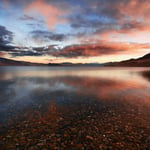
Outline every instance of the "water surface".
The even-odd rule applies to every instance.
[[[0,144],[3,149],[53,149],[112,149],[116,148],[123,149],[137,149],[141,148],[145,149],[150,147],[150,87],[150,68],[117,68],[77,67],[0,67]]]

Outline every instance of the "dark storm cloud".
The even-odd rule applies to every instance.
[[[21,51],[12,53],[10,54],[14,57],[21,56],[39,56],[43,55],[43,53],[30,51]]]
[[[24,47],[14,48],[15,51],[8,51],[8,53],[14,57],[23,56],[41,56],[48,55],[57,51],[58,50],[54,47],[58,45],[50,45],[46,47],[31,47],[33,48]]]
[[[3,26],[0,25],[0,50],[2,55],[4,51],[5,52],[8,53],[9,51],[13,51],[14,48],[15,47],[10,45],[13,39],[13,32],[12,32],[8,30]]]
[[[24,47],[12,46],[12,41],[14,36],[12,31],[7,30],[4,26],[0,26],[0,48],[1,54],[5,53],[6,55],[6,53],[12,55],[13,57],[22,56],[41,56],[55,51],[55,45],[53,45],[46,47],[32,47],[34,48]],[[61,40],[63,39],[63,35],[59,34],[53,35],[52,32],[49,36],[48,32],[46,36],[46,31],[44,35],[44,32],[37,31],[38,32],[34,31],[36,32],[33,32],[34,36],[42,35],[42,37],[45,36],[45,39],[48,34],[48,38],[52,38],[54,40]]]
[[[56,45],[52,45],[45,47],[33,47],[31,48],[27,47],[23,47],[13,46],[12,44],[13,36],[14,38],[13,32],[12,32],[8,30],[3,26],[0,26],[0,48],[1,54],[9,54],[13,56],[13,57],[22,56],[40,56],[48,54],[57,50],[55,48]],[[35,36],[39,36],[41,35],[42,37],[51,39],[56,40],[62,40],[64,37],[64,35],[58,34],[52,34],[50,31],[50,33],[48,32],[36,31],[31,33]]]
[[[0,43],[0,51],[7,52],[14,52],[15,50],[15,46],[5,45],[1,45]]]
[[[12,32],[8,30],[3,26],[0,25],[0,45],[5,45],[11,43],[13,39],[13,32]]]

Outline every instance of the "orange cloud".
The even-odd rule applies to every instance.
[[[122,25],[122,28],[117,30],[115,29],[108,29],[110,30],[95,33],[92,38],[94,38],[95,36],[95,38],[107,41],[115,41],[126,42],[124,41],[128,42],[132,41],[142,43],[147,43],[149,42],[150,34],[150,28],[149,24],[144,24],[136,22],[130,22],[130,24],[126,24]]]
[[[117,54],[133,54],[143,50],[144,49],[150,49],[150,44],[145,44],[129,43],[113,42],[101,41],[101,42],[93,44],[85,44],[68,46],[59,51],[51,53],[49,54],[58,57],[66,57],[70,58],[81,57],[98,56],[108,55]]]
[[[150,4],[148,0],[141,1],[137,0],[130,0],[126,5],[125,7],[122,2],[122,5],[119,5],[118,8],[122,14],[125,14],[123,15],[134,17],[134,19],[144,19],[144,21],[149,21],[150,14],[149,12],[150,8]]]
[[[34,12],[42,15],[43,17],[44,15],[45,21],[50,29],[53,29],[55,25],[59,23],[63,23],[67,21],[63,18],[63,16],[66,12],[66,11],[59,9],[52,5],[48,3],[43,0],[38,0],[34,1],[28,5],[25,9],[26,12]]]
[[[145,42],[149,42],[150,34],[150,15],[149,11],[150,9],[150,5],[149,0],[142,0],[144,1],[138,0],[132,0],[128,1],[117,1],[113,3],[111,6],[108,2],[105,7],[110,9],[108,11],[110,16],[116,19],[116,24],[112,25],[104,30],[96,31],[98,32],[94,34],[103,40],[114,41],[126,41],[126,36],[128,39],[128,41],[132,41],[133,39],[136,41],[141,43],[141,41],[139,41],[143,38],[142,42],[147,43]],[[147,40],[145,37],[143,36],[147,36]],[[123,39],[119,38],[122,37]],[[114,15],[113,13],[114,11]]]

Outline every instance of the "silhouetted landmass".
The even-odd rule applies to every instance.
[[[45,64],[35,63],[21,61],[17,61],[9,59],[4,58],[0,58],[0,66],[40,66]]]
[[[0,57],[0,66],[102,66],[102,64],[94,63],[88,63],[82,64],[84,63],[78,63],[74,64],[69,62],[59,63],[50,63],[46,64],[38,63],[34,63],[21,61],[17,61],[9,59],[3,58]]]
[[[40,65],[49,66],[86,66],[84,67],[89,66],[96,66],[94,67],[103,66],[115,66],[113,67],[117,66],[120,67],[118,66],[127,67],[150,67],[150,53],[146,55],[144,55],[144,56],[137,59],[132,59],[119,62],[111,62],[102,64],[98,63],[78,63],[74,64],[69,62],[59,63],[50,63],[46,64],[38,63],[34,63],[21,61],[17,61],[9,59],[4,58],[0,58],[0,66],[42,66]]]
[[[124,61],[118,62],[114,62],[103,64],[106,66],[120,66],[135,67],[150,67],[150,53],[145,55],[144,56],[137,59],[132,59]]]

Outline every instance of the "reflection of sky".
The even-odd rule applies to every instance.
[[[61,103],[62,100],[67,102],[67,99],[71,99],[68,95],[76,95],[76,98],[80,100],[80,96],[85,97],[92,97],[98,100],[110,101],[113,102],[114,100],[123,103],[128,102],[140,108],[141,106],[146,104],[148,107],[150,104],[149,100],[150,98],[150,84],[149,80],[142,75],[142,72],[149,72],[150,69],[146,68],[132,68],[132,70],[129,68],[122,68],[118,69],[112,68],[59,68],[44,68],[40,67],[36,68],[32,67],[20,68],[12,68],[6,67],[0,69],[0,84],[1,94],[0,101],[1,105],[0,110],[0,114],[3,113],[7,114],[7,112],[11,111],[15,111],[21,110],[28,107],[36,105],[37,103],[41,103],[43,106],[46,101],[57,100]]]
[[[126,81],[127,79],[133,81],[140,82],[141,84],[147,82],[147,80],[143,79],[143,76],[142,76],[138,73],[143,72],[144,72],[150,69],[146,68],[132,68],[132,71],[131,68],[104,68],[90,68],[90,69],[86,67],[87,68],[81,68],[72,67],[74,68],[69,67],[65,68],[61,67],[62,68],[56,67],[51,68],[47,67],[40,67],[40,71],[38,67],[19,67],[15,68],[5,67],[6,71],[4,73],[2,68],[2,70],[0,70],[1,73],[2,71],[1,78],[2,80],[6,80],[15,78],[26,77],[34,77],[45,78],[49,78],[65,76],[73,76],[88,77],[92,77],[97,78],[122,80]],[[10,71],[7,71],[8,70]],[[142,82],[141,81],[142,79]]]

